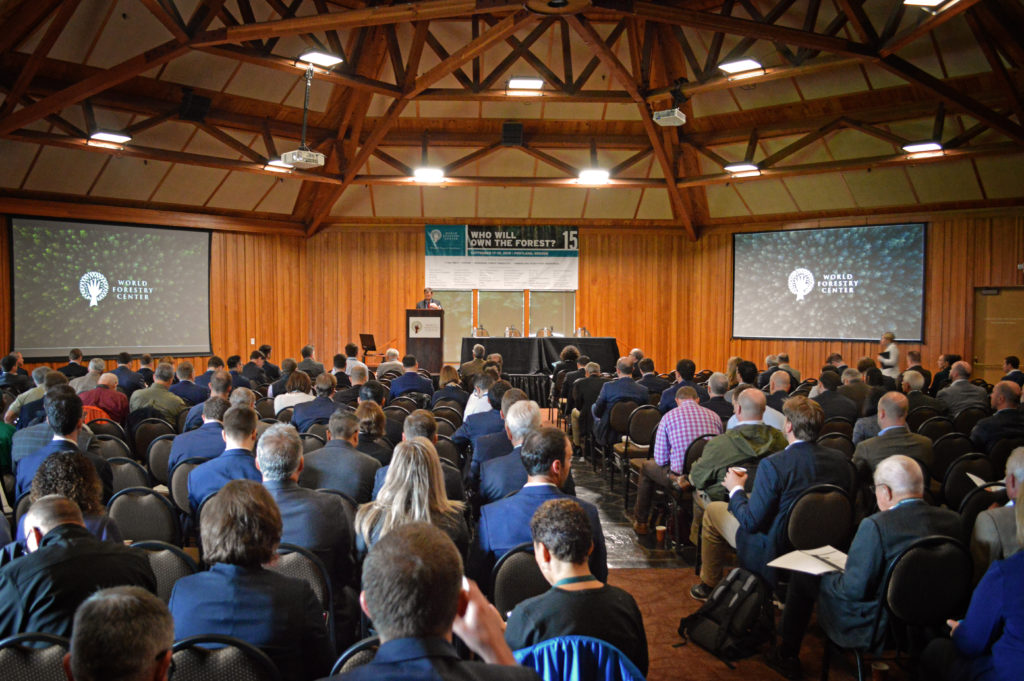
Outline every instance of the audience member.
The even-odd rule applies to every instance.
[[[472,359],[459,365],[458,371],[465,385],[469,385],[475,376],[481,373],[485,362],[484,358],[485,352],[484,346],[480,344],[475,344],[472,349]]]
[[[280,377],[268,388],[267,396],[274,397],[287,393],[287,384],[293,374],[297,369],[297,364],[293,358],[287,358],[282,361]]]
[[[503,381],[496,381],[486,393],[489,404],[489,409],[480,413],[466,416],[464,421],[452,436],[452,441],[461,453],[465,452],[467,446],[472,445],[475,450],[477,438],[491,433],[500,432],[504,426],[500,410],[501,409],[502,399],[507,391],[512,389],[511,383]]]
[[[990,401],[994,414],[978,421],[970,433],[971,440],[983,453],[990,453],[998,441],[1005,438],[1024,438],[1024,412],[1020,411],[1021,395],[1021,387],[1013,381],[1005,380],[996,384],[990,396]]]
[[[427,395],[432,395],[434,391],[432,380],[418,374],[419,366],[416,358],[412,355],[405,355],[402,361],[404,373],[393,380],[390,385],[390,397],[394,398],[409,393],[419,393]]]
[[[852,423],[856,421],[860,415],[857,404],[850,398],[838,392],[841,382],[841,377],[838,373],[831,371],[823,371],[819,377],[818,386],[818,394],[812,399],[822,407],[826,419],[837,417],[848,419]]]
[[[737,373],[740,378],[740,383],[733,386],[725,394],[724,399],[732,406],[735,402],[735,395],[748,387],[753,387],[756,383],[758,372],[757,366],[752,362],[744,360],[737,365]]]
[[[1024,447],[1015,448],[1007,461],[1004,481],[1009,502],[1004,506],[988,509],[977,515],[970,542],[970,548],[975,568],[973,573],[977,582],[993,562],[1007,558],[1016,553],[1024,544],[1018,540],[1013,508],[1017,503],[1024,480]]]
[[[670,381],[660,377],[655,370],[655,365],[653,360],[649,358],[644,358],[638,362],[638,366],[641,376],[636,382],[647,390],[650,395],[656,395],[660,399],[660,394],[671,385]]]
[[[233,387],[236,388],[242,387],[251,388],[253,384],[241,373],[242,361],[241,355],[230,355],[226,361],[226,367],[231,378]]]
[[[212,378],[217,371],[226,371],[223,359],[216,355],[212,355],[207,361],[207,370],[202,374],[195,378],[195,384],[201,387],[208,388]]]
[[[194,368],[191,362],[185,361],[178,364],[175,372],[178,382],[174,384],[169,388],[170,392],[181,398],[190,407],[203,402],[210,396],[209,384],[206,388],[194,384]]]
[[[939,356],[937,360],[937,365],[939,369],[934,376],[929,391],[932,396],[937,396],[938,392],[946,387],[950,384],[950,371],[953,364],[961,359],[961,355],[947,353]]]
[[[264,385],[269,383],[268,378],[263,368],[265,364],[266,357],[258,350],[253,350],[250,354],[249,362],[242,367],[241,374],[254,385]]]
[[[504,393],[502,397],[499,411],[502,421],[502,428],[498,431],[477,437],[473,444],[473,449],[467,479],[469,486],[474,489],[478,487],[481,466],[486,462],[503,456],[511,452],[514,446],[511,437],[508,433],[508,424],[504,421],[511,407],[518,402],[529,400],[525,392],[515,388],[511,388]]]
[[[791,375],[785,371],[778,371],[771,375],[769,382],[769,394],[767,397],[767,406],[780,412],[782,411],[782,405],[789,398]]]
[[[404,421],[402,425],[403,431],[400,441],[410,441],[416,438],[424,438],[436,447],[437,439],[437,423],[435,417],[430,411],[419,409],[412,412]],[[462,502],[466,497],[461,472],[453,465],[447,465],[443,460],[441,468],[445,492],[448,499]],[[380,491],[384,485],[387,478],[390,462],[376,471],[374,475],[373,494],[373,499],[377,499]]]
[[[574,345],[567,345],[560,350],[559,359],[552,364],[551,378],[555,379],[560,371],[573,371],[576,367],[576,361],[580,354],[578,348]]]
[[[138,373],[143,377],[143,380],[147,387],[153,384],[154,378],[154,371],[152,367],[153,357],[147,353],[141,355],[139,359],[139,369]]]
[[[862,477],[867,478],[882,461],[896,454],[906,455],[919,463],[925,473],[929,471],[934,461],[934,457],[931,440],[924,436],[910,432],[906,424],[907,408],[907,397],[897,392],[888,392],[879,401],[877,418],[880,428],[879,435],[861,442],[856,447],[852,462],[862,471]]]
[[[109,418],[122,426],[126,425],[128,414],[130,410],[129,401],[126,395],[117,390],[117,377],[111,372],[102,374],[96,387],[79,393],[83,406],[95,406],[104,411]]]
[[[794,387],[801,382],[801,373],[790,365],[789,355],[786,353],[778,353],[778,369],[786,371],[790,376],[791,379],[790,384]]]
[[[580,355],[577,359],[577,365],[575,369],[567,372],[564,376],[560,391],[558,395],[559,398],[566,400],[565,409],[565,413],[570,414],[574,406],[572,399],[572,390],[575,382],[586,376],[586,367],[590,362],[590,358],[585,355]]]
[[[374,474],[380,467],[380,461],[356,449],[359,422],[355,413],[340,409],[331,415],[328,423],[327,442],[324,447],[314,450],[304,457],[304,465],[299,478],[299,485],[309,489],[333,489],[344,493],[358,503],[365,503],[370,501],[373,488]]]
[[[852,400],[856,404],[858,416],[863,413],[864,403],[868,395],[871,391],[871,387],[864,382],[862,373],[854,368],[848,368],[842,372],[841,378],[843,384],[836,389],[838,393]]]
[[[631,401],[639,405],[648,404],[648,391],[632,379],[632,364],[628,358],[621,358],[617,361],[616,368],[617,378],[603,385],[597,399],[592,408],[592,413],[595,420],[593,431],[597,441],[607,445],[616,434],[610,429],[610,416],[614,405],[620,402]]]
[[[356,449],[374,458],[383,466],[390,463],[393,450],[393,446],[384,438],[387,420],[382,408],[376,403],[372,401],[359,403],[355,411],[355,415],[358,421],[358,438]]]
[[[862,416],[854,422],[852,441],[855,446],[866,440],[878,436],[881,430],[881,426],[878,420],[878,407],[881,399],[885,394],[882,390],[873,390],[865,399],[863,406]]]
[[[268,382],[274,382],[281,378],[281,368],[270,362],[270,356],[273,347],[267,344],[263,344],[257,349],[264,355],[264,362],[262,368],[266,376]]]
[[[767,398],[766,396],[764,409],[761,416],[763,423],[777,430],[781,433],[784,427],[785,418],[781,411],[775,409],[767,405]],[[741,424],[738,415],[737,400],[744,391],[752,386],[742,384],[733,391],[733,400],[734,413],[726,423],[726,430],[732,430]]]
[[[906,372],[914,371],[922,375],[924,379],[924,384],[923,388],[925,388],[930,384],[932,376],[931,372],[924,368],[921,363],[921,352],[912,350],[907,352],[907,367],[899,379],[899,384],[903,384]]]
[[[258,416],[254,409],[246,407],[231,407],[224,413],[223,422],[224,451],[217,457],[199,465],[190,472],[187,483],[190,507],[194,517],[202,502],[217,492],[230,481],[240,479],[260,481],[261,477],[255,466],[253,450],[257,439],[257,428]]]
[[[902,376],[902,390],[908,397],[908,414],[920,407],[928,407],[943,415],[948,411],[946,406],[941,401],[923,392],[928,383],[926,378],[921,372],[908,369]]]
[[[733,407],[731,402],[726,400],[725,395],[727,392],[728,380],[726,374],[719,372],[715,372],[709,378],[707,382],[708,399],[701,403],[701,406],[711,410],[718,414],[721,419],[724,426],[732,416],[734,412]]]
[[[130,399],[135,391],[143,389],[147,387],[144,377],[139,373],[132,370],[130,366],[132,361],[130,353],[122,352],[117,355],[116,362],[116,366],[112,373],[118,376],[119,385]]]
[[[388,389],[381,383],[375,380],[369,380],[360,387],[357,401],[357,405],[370,401],[374,402],[383,408],[387,405],[388,395]],[[402,423],[397,419],[385,419],[385,436],[389,444],[399,442],[402,437]],[[354,367],[354,371],[359,367]]]
[[[166,421],[173,425],[177,423],[178,414],[189,409],[181,398],[169,391],[174,375],[174,370],[171,364],[161,363],[157,367],[153,375],[154,380],[153,385],[147,388],[137,390],[129,397],[130,410],[134,412],[147,407],[154,409],[161,414]]]
[[[202,427],[177,435],[173,440],[168,461],[168,472],[173,473],[174,468],[185,460],[192,458],[215,459],[225,451],[226,443],[223,422],[224,417],[231,405],[228,400],[218,396],[214,396],[203,402]]]
[[[975,407],[987,410],[989,405],[987,390],[983,387],[970,384],[971,365],[964,361],[956,361],[950,369],[949,376],[951,381],[950,385],[943,389],[936,395],[939,400],[948,407],[950,414],[954,418],[964,410],[970,407]]]
[[[10,405],[4,415],[5,423],[14,424],[19,417],[21,409],[24,405],[34,402],[42,398],[45,392],[44,384],[47,376],[51,370],[45,366],[35,367],[31,375],[34,387],[25,390],[17,395],[15,399]]]
[[[502,411],[505,415],[505,433],[512,448],[508,454],[481,460],[479,476],[479,495],[481,504],[485,504],[500,500],[510,493],[521,488],[527,481],[527,474],[522,462],[521,453],[523,442],[528,435],[541,427],[542,420],[540,407],[523,393],[521,398],[510,404],[507,408],[503,405]],[[506,393],[503,403],[514,393],[522,391],[514,389]],[[480,439],[495,438],[500,434],[494,434]]]
[[[463,411],[463,418],[467,419],[472,416],[492,409],[488,394],[490,390],[499,379],[496,371],[489,372],[485,371],[481,371],[472,375],[473,386],[473,390],[468,397],[466,405]]]
[[[599,581],[589,571],[587,560],[593,549],[589,517],[579,503],[571,499],[548,500],[540,505],[529,522],[536,561],[545,580],[553,586],[548,592],[518,603],[509,615],[504,637],[514,651],[558,636],[588,636],[602,640],[618,648],[646,675],[648,671],[648,647],[642,616],[633,597],[626,591]]]
[[[208,383],[211,398],[216,397],[227,400],[230,396],[232,388],[230,377],[226,371],[219,371],[212,376]],[[203,422],[202,418],[205,402],[206,401],[196,404],[190,408],[185,421],[185,432],[200,427]]]
[[[455,402],[459,404],[459,410],[464,411],[469,397],[469,393],[462,389],[462,385],[457,372],[451,365],[444,365],[441,369],[439,377],[439,383],[440,389],[433,393],[430,404],[432,409],[438,402],[442,400]]]
[[[309,681],[327,673],[331,666],[333,648],[328,636],[323,609],[307,582],[263,568],[274,558],[282,536],[282,517],[274,500],[263,486],[253,480],[234,480],[227,483],[208,503],[199,521],[205,563],[211,566],[207,570],[175,581],[169,604],[170,613],[174,616],[176,640],[203,634],[220,634],[234,636],[262,649],[275,663],[283,678],[289,681]]]
[[[1007,373],[999,380],[1004,381],[1012,381],[1018,384],[1018,386],[1024,387],[1024,373],[1020,368],[1020,361],[1019,357],[1012,355],[1008,355],[1004,360],[1003,370]]]
[[[350,383],[347,387],[337,390],[332,399],[339,404],[353,405],[358,402],[359,392],[362,386],[367,382],[368,374],[367,369],[357,366],[352,369],[351,373],[347,377]],[[334,374],[337,380],[338,374]]]
[[[315,360],[315,348],[311,345],[306,345],[301,348],[300,353],[302,360],[297,364],[297,369],[305,373],[311,380],[316,378],[325,371],[323,365]]]
[[[17,395],[31,388],[28,379],[17,372],[18,358],[13,354],[9,354],[0,359],[0,369],[2,369],[2,373],[0,373],[0,388],[13,392]]]
[[[311,393],[312,387],[312,383],[309,376],[301,370],[295,370],[290,375],[287,381],[285,393],[274,396],[274,406],[275,414],[279,414],[283,410],[315,399]]]
[[[36,425],[45,421],[45,403],[41,396],[39,399],[23,404],[18,417],[17,426],[19,430],[32,425]],[[44,395],[54,387],[68,385],[68,380],[65,375],[57,371],[49,370],[42,385]],[[90,409],[93,419],[98,412]]]
[[[57,370],[66,376],[69,380],[83,376],[88,373],[88,369],[81,364],[83,357],[82,351],[77,348],[69,350],[68,357],[69,361],[66,365],[58,368]]]
[[[662,392],[658,407],[663,415],[675,407],[675,397],[679,387],[688,386],[693,388],[697,391],[700,402],[708,399],[707,391],[693,382],[696,371],[696,364],[691,359],[682,359],[677,362],[675,372],[675,382]]]
[[[778,366],[779,360],[777,354],[770,354],[765,357],[765,365],[766,369],[758,375],[756,384],[758,388],[762,389],[768,386],[771,376],[776,372],[780,370]]]
[[[570,401],[572,405],[570,412],[570,427],[574,445],[582,448],[584,438],[592,429],[593,417],[592,408],[596,401],[606,380],[601,374],[599,363],[589,362],[585,367],[585,376],[579,379],[573,384]]]
[[[385,353],[384,360],[376,369],[376,376],[381,377],[388,372],[403,372],[403,366],[400,360],[400,354],[398,350],[394,348],[388,348]]]
[[[359,361],[357,357],[358,353],[358,347],[353,343],[350,342],[345,345],[344,350],[346,357],[346,373],[350,375],[354,367],[359,366],[367,368],[363,362]]]
[[[326,423],[338,406],[332,399],[336,386],[336,380],[334,376],[327,372],[319,374],[315,381],[315,399],[295,404],[291,422],[300,433],[309,431],[310,427],[317,423]]]

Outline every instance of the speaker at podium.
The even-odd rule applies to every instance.
[[[425,369],[433,374],[438,374],[443,363],[444,339],[444,309],[408,309],[406,313],[406,352],[416,357],[421,369]]]

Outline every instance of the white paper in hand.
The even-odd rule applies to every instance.
[[[803,572],[814,575],[824,574],[830,572],[844,572],[846,563],[847,555],[831,546],[825,546],[810,550],[797,550],[779,557],[768,563],[768,567],[773,567]]]

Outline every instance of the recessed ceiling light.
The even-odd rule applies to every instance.
[[[414,169],[414,179],[416,182],[427,183],[438,183],[443,181],[445,177],[443,169],[435,167],[421,167]]]
[[[904,4],[909,6],[928,7],[936,7],[945,3],[947,0],[904,0]]]
[[[101,130],[97,130],[90,135],[90,140],[113,143],[114,144],[124,144],[130,141],[132,138],[131,136],[122,132],[117,132]]]
[[[331,54],[315,50],[310,50],[299,56],[299,61],[308,64],[312,64],[326,68],[330,68],[342,62],[341,58]]]
[[[752,59],[747,58],[720,64],[718,68],[728,74],[731,80],[757,76],[765,72],[762,64]]]
[[[610,174],[608,170],[597,168],[590,168],[581,170],[578,177],[579,184],[587,184],[594,185],[607,184],[610,180]]]
[[[757,171],[760,170],[756,164],[746,163],[736,163],[724,166],[725,171],[733,174]]]
[[[916,142],[903,145],[902,149],[909,153],[917,153],[941,151],[943,148],[940,142],[926,141],[924,142]]]
[[[508,88],[516,90],[540,90],[544,85],[544,80],[539,78],[531,77],[511,77],[508,82]]]

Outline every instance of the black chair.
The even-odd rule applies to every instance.
[[[188,417],[188,410],[183,410],[178,414],[175,425],[177,433],[180,434],[186,432],[186,425]]]
[[[709,440],[719,435],[712,433],[706,433],[698,436],[688,447],[684,456],[684,469],[683,473],[688,475],[694,463],[701,458],[704,448]]]
[[[294,409],[293,407],[286,407],[276,414],[276,418],[278,422],[283,423],[290,424],[292,420]]]
[[[326,442],[326,435],[328,428],[328,423],[329,419],[323,418],[325,419],[318,419],[311,425],[307,428],[306,433],[317,436]]]
[[[437,417],[444,418],[450,421],[457,429],[463,422],[462,412],[452,407],[440,406],[440,401],[432,410],[436,418]]]
[[[264,418],[275,419],[276,416],[274,408],[274,398],[270,397],[259,397],[255,403],[255,408],[260,418]]]
[[[373,660],[380,646],[379,637],[371,636],[358,641],[343,652],[334,664],[330,673],[332,677],[368,663]]]
[[[142,487],[126,488],[113,495],[107,505],[108,514],[117,524],[123,538],[132,541],[155,540],[181,546],[182,534],[177,512],[173,503],[164,496],[149,488]]]
[[[956,431],[964,434],[969,435],[974,426],[980,420],[990,415],[989,410],[979,407],[969,407],[958,413],[954,420],[954,424]]]
[[[169,489],[170,487],[171,498],[180,511],[187,515],[191,514],[191,510],[188,497],[188,491],[187,484],[188,476],[193,469],[210,459],[202,457],[191,457],[179,463],[171,472]]]
[[[461,419],[464,412],[464,408],[462,404],[455,400],[443,399],[439,401],[434,405],[433,409],[436,414],[436,410],[442,408],[449,408],[459,413]]]
[[[980,513],[988,509],[994,505],[1003,506],[1009,501],[1005,484],[1001,481],[994,481],[973,489],[966,495],[960,505],[959,510],[964,531],[963,537],[971,537],[974,526]],[[983,575],[975,575],[976,582]]]
[[[957,459],[965,454],[975,452],[976,448],[967,436],[955,431],[941,437],[933,443],[933,451],[934,459],[931,469],[932,477],[936,480],[941,481],[945,479],[947,469]]]
[[[417,400],[407,396],[398,396],[390,402],[390,406],[397,406],[403,408],[409,413],[420,408],[420,404]]]
[[[169,459],[175,435],[161,435],[151,442],[146,455],[146,464],[154,483],[168,485],[170,480]]]
[[[326,444],[324,438],[312,433],[307,432],[299,434],[303,447],[303,453],[306,454],[321,448]]]
[[[100,434],[110,435],[118,438],[125,442],[128,442],[128,437],[123,427],[118,423],[110,419],[102,418],[98,418],[90,421],[86,424],[95,435],[102,435]]]
[[[45,633],[22,633],[0,640],[0,679],[12,681],[66,681],[63,665],[63,658],[69,647],[69,641],[62,637]]]
[[[845,417],[838,416],[834,416],[826,419],[819,433],[819,437],[831,433],[838,432],[849,436],[852,441],[854,424],[851,420]]]
[[[112,493],[115,494],[125,489],[136,487],[150,488],[149,474],[139,463],[132,459],[125,457],[115,457],[107,460],[112,472]]]
[[[404,425],[404,421],[411,412],[411,411],[399,405],[390,404],[382,409],[386,418],[396,421],[400,424]]]
[[[443,417],[435,416],[435,420],[437,425],[437,432],[438,436],[444,436],[451,437],[457,429],[457,427],[454,423]]]
[[[841,487],[831,484],[820,484],[809,487],[801,492],[791,507],[787,523],[787,538],[792,549],[807,550],[829,545],[844,551],[848,546],[854,530],[855,505],[849,493]]]
[[[656,433],[661,419],[661,414],[656,406],[644,405],[637,408],[630,414],[627,425],[627,438],[625,442],[615,443],[612,447],[612,457],[619,466],[623,476],[624,510],[630,510],[629,495],[630,484],[638,485],[640,472],[639,466],[633,464],[633,458],[651,458]]]
[[[956,459],[948,468],[943,479],[942,492],[942,497],[946,505],[953,510],[958,510],[966,497],[971,491],[977,488],[977,484],[966,474],[969,473],[987,482],[993,480],[994,476],[990,460],[985,455],[977,453],[967,453]]]
[[[930,629],[939,630],[948,618],[959,616],[965,611],[971,589],[972,561],[966,548],[958,541],[949,537],[934,535],[915,540],[889,564],[884,577],[882,593],[884,608],[879,608],[873,627],[870,646],[867,650],[855,649],[858,677],[858,681],[865,681],[863,656],[870,650],[876,650],[885,640],[888,632],[896,642],[897,650],[906,650],[908,640],[918,640],[923,637],[909,637],[908,631]],[[826,638],[821,675],[822,681],[827,681],[831,651],[838,646]],[[881,630],[882,612],[889,613],[888,631]]]
[[[30,492],[25,492],[22,496],[17,499],[14,506],[13,525],[16,529],[20,520],[28,510],[31,504]]]
[[[271,659],[260,649],[238,638],[220,635],[200,635],[187,638],[175,643],[172,649],[172,661],[174,668],[173,681],[211,681],[223,679],[243,679],[247,681],[281,681],[281,674]]]
[[[988,456],[992,463],[994,474],[997,476],[1004,475],[1007,461],[1011,453],[1018,447],[1024,446],[1024,438],[1005,438],[996,442]]]
[[[527,542],[512,548],[499,559],[492,570],[492,601],[503,618],[507,619],[508,613],[519,603],[534,596],[539,595],[550,589],[550,585],[544,577],[536,563],[532,542]]]
[[[281,543],[278,548],[277,558],[265,567],[270,570],[305,582],[310,586],[322,608],[332,645],[335,640],[335,626],[333,600],[333,592],[329,573],[323,561],[311,551],[295,544]]]
[[[816,441],[820,445],[834,449],[843,453],[848,459],[852,459],[855,450],[855,446],[851,437],[844,433],[836,432],[832,432],[818,437]]]
[[[435,447],[440,458],[444,461],[448,461],[458,468],[461,468],[461,459],[456,447],[448,436],[440,436],[439,434]]]
[[[141,460],[145,455],[151,442],[161,435],[172,434],[178,434],[175,427],[162,418],[150,417],[139,421],[132,430],[131,441],[136,458]]]
[[[132,453],[127,443],[118,437],[113,435],[105,434],[94,435],[94,440],[98,445],[100,455],[105,459],[124,457],[131,457]]]
[[[957,432],[952,420],[945,416],[934,416],[924,421],[916,430],[917,433],[929,438],[933,443],[943,436],[952,433]]]
[[[615,465],[613,445],[620,441],[621,437],[627,434],[629,425],[629,417],[640,405],[635,402],[626,400],[617,403],[612,406],[609,416],[608,427],[609,432],[608,441],[597,443],[603,454],[603,459],[606,465],[609,476],[609,483],[614,489],[614,479],[617,466]]]
[[[919,428],[923,423],[932,418],[940,415],[938,410],[929,406],[920,406],[913,409],[908,413],[907,420],[907,424],[910,430],[914,432],[918,432]]]
[[[165,603],[169,602],[174,584],[180,578],[199,572],[200,568],[198,564],[179,547],[166,542],[151,540],[130,543],[131,548],[146,551],[150,566],[157,580],[157,594]]]

